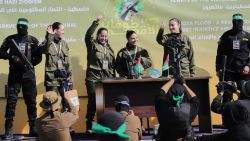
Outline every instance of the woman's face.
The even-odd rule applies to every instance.
[[[60,25],[58,29],[55,29],[55,34],[58,38],[62,39],[64,36],[64,25]]]
[[[103,45],[105,45],[108,41],[108,32],[106,30],[102,30],[100,33],[99,35],[98,33],[98,41]]]
[[[177,21],[173,20],[172,19],[169,23],[169,29],[171,33],[180,33],[180,25]]]
[[[129,37],[128,42],[130,45],[137,45],[138,39],[137,35],[134,33]]]

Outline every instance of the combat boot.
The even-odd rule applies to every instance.
[[[13,133],[12,128],[7,129],[5,130],[5,134],[3,136],[4,141],[5,140],[9,140],[13,139]]]
[[[31,122],[29,122],[29,126],[30,128],[29,132],[29,136],[36,137],[38,136],[37,131],[35,127],[35,125],[33,121]]]
[[[13,139],[13,130],[12,132],[13,120],[11,119],[6,119],[5,122],[5,134],[3,136],[4,141],[5,140],[9,140]]]
[[[86,123],[86,134],[91,134],[92,133],[92,129],[91,131],[92,127],[92,121],[91,120],[87,120]]]

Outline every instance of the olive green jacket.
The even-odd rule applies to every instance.
[[[134,64],[133,60],[131,60],[131,57],[135,57],[134,56],[135,52],[135,48],[131,49],[129,49],[129,53],[128,54],[127,47],[123,47],[118,53],[116,59],[116,70],[120,77],[126,77],[130,79],[133,79],[133,75],[132,77],[131,74],[129,66]],[[147,51],[147,50],[137,46],[137,50],[135,60],[139,60],[138,59],[140,56],[142,67],[143,65],[144,71],[152,66],[152,61]],[[133,56],[130,57],[130,55],[131,55]]]
[[[104,78],[113,77],[115,77],[115,65],[114,67],[115,61],[115,57],[114,52],[109,44],[104,45],[106,46],[101,45],[98,41],[94,39],[93,35],[98,25],[98,22],[94,21],[93,22],[91,26],[90,26],[85,35],[85,42],[87,49],[87,63],[86,80],[88,81],[92,81]],[[108,61],[108,69],[103,69],[103,61],[106,60]]]
[[[45,70],[45,86],[60,86],[59,82],[58,81],[55,77],[54,74],[57,69],[57,63],[59,58],[58,56],[58,52],[61,45],[61,51],[60,55],[59,55],[62,61],[64,67],[68,74],[68,79],[71,83],[72,81],[72,69],[70,61],[69,50],[68,44],[67,44],[65,40],[56,40],[54,36],[54,34],[47,33],[45,37],[45,40],[41,45],[42,50],[45,55],[46,55]],[[57,47],[57,51],[56,49]]]
[[[184,49],[183,47],[180,51],[180,60],[181,70],[182,74],[186,77],[194,77],[196,72],[195,68],[194,53],[193,47],[191,41],[188,36],[181,34],[178,35],[179,36],[181,40],[184,44]],[[164,47],[164,51],[163,64],[169,53],[169,61],[170,67],[174,62],[174,51],[173,46],[170,40],[171,40],[171,37],[176,36],[176,34],[167,34],[163,35],[164,33],[164,29],[162,28],[160,28],[156,39],[158,43]],[[174,67],[173,65],[172,67]],[[163,73],[164,75],[164,72]]]

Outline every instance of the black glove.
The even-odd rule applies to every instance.
[[[229,81],[225,83],[225,89],[226,89],[234,93],[237,91],[237,87],[235,83],[236,82]]]
[[[15,63],[21,63],[21,61],[19,57],[14,55],[12,55],[10,59]]]
[[[224,86],[225,88],[224,82],[220,82],[216,85],[217,89],[217,94],[225,93],[224,92]]]
[[[216,86],[217,88],[217,92],[219,95],[222,91],[223,94],[225,91],[231,91],[229,92],[233,93],[237,91],[237,87],[235,83],[231,81],[226,81],[228,82],[224,81],[221,81],[223,82],[219,82]]]

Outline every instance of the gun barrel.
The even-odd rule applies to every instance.
[[[227,56],[225,54],[223,57],[223,63],[222,76],[222,81],[226,80],[225,79],[226,66],[227,60]]]

